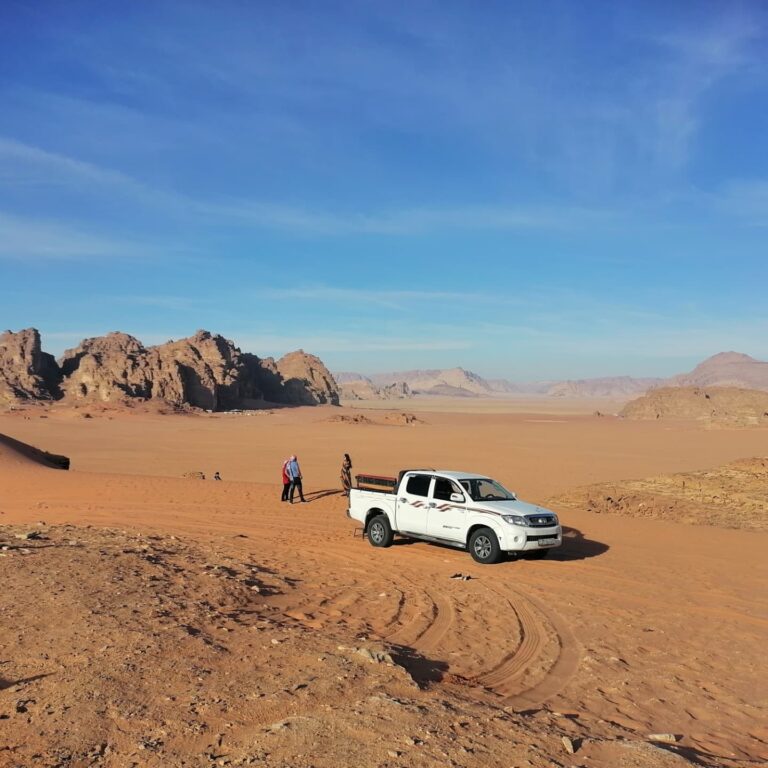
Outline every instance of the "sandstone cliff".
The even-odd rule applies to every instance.
[[[338,387],[320,359],[300,351],[288,354],[277,362],[240,351],[232,342],[219,335],[200,330],[191,337],[147,348],[136,337],[117,332],[84,340],[75,348],[66,351],[58,364],[51,356],[41,352],[39,332],[31,329],[17,333],[8,332],[0,336],[0,402],[10,403],[58,399],[70,402],[130,403],[137,401],[159,400],[177,407],[190,406],[211,410],[258,407],[266,401],[283,404],[308,405],[323,403],[338,404]]]
[[[276,372],[282,391],[283,401],[298,405],[339,404],[339,389],[331,373],[318,357],[299,350],[281,357],[276,363],[270,359],[262,362],[267,370],[274,375]]]
[[[28,400],[51,400],[58,396],[58,368],[52,355],[42,352],[39,332],[35,329],[27,329],[14,333],[7,331],[0,335],[0,403],[13,403]]]
[[[149,399],[158,398],[176,406],[187,405],[212,410],[242,407],[244,401],[260,399],[261,393],[249,375],[240,350],[222,336],[199,330],[194,336],[148,348],[135,338],[124,333],[111,333],[105,336],[85,340],[75,349],[66,351],[61,362],[65,396],[71,399],[94,399],[106,402],[112,402],[136,398]]]

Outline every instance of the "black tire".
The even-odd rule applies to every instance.
[[[369,523],[367,531],[368,539],[372,546],[379,547],[388,547],[392,545],[394,538],[394,534],[391,528],[388,518],[385,514],[379,514],[372,519]]]
[[[485,527],[476,530],[470,535],[468,546],[471,555],[476,562],[483,564],[493,564],[499,561],[501,554],[499,543],[496,535],[492,529]]]
[[[528,551],[523,554],[523,558],[535,560],[544,559],[548,556],[550,550],[547,548],[543,548],[543,549]]]

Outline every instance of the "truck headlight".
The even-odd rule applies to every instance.
[[[524,526],[528,525],[528,521],[522,516],[518,515],[502,515],[502,519],[507,523],[513,525]]]

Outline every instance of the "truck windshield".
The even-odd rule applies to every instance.
[[[467,492],[474,501],[511,501],[516,500],[515,495],[503,487],[501,484],[494,480],[486,478],[477,478],[475,479],[463,479],[459,481],[461,485]]]

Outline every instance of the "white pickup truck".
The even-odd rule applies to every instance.
[[[393,542],[395,534],[467,549],[477,562],[487,564],[496,563],[505,552],[536,558],[545,557],[549,550],[562,544],[562,530],[556,515],[548,510],[520,500],[499,483],[489,477],[467,472],[416,469],[402,471],[397,479],[371,475],[357,475],[357,487],[350,490],[347,516],[362,523],[364,534],[374,547],[389,547]]]

